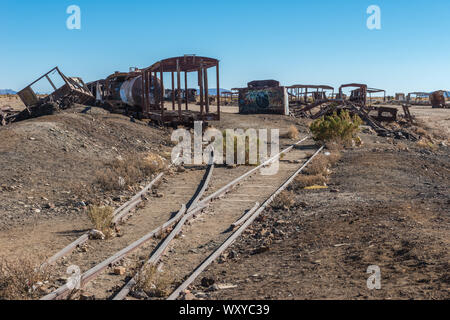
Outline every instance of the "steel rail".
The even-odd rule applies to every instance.
[[[193,217],[195,213],[202,210],[197,204],[200,198],[201,198],[208,187],[213,173],[214,168],[214,164],[210,164],[205,174],[205,177],[202,182],[202,188],[193,199],[193,200],[190,204],[186,214],[181,219],[173,230],[159,246],[157,250],[153,253],[143,267],[141,267],[141,272],[146,266],[153,265],[157,263],[172,241],[181,231],[186,222]],[[137,282],[138,272],[132,279],[128,281],[124,287],[115,296],[112,300],[122,300],[126,297]]]
[[[80,282],[80,287],[82,287],[96,276],[102,271],[111,265],[121,260],[127,256],[132,252],[153,238],[161,234],[174,225],[185,214],[186,210],[184,204],[175,217],[174,217],[165,223],[161,226],[142,237],[131,244],[125,248],[116,253],[112,256],[87,271],[81,275]],[[43,300],[53,300],[62,299],[69,294],[72,289],[66,284],[40,299]]]
[[[81,277],[80,283],[82,287],[93,278],[110,265],[122,259],[135,249],[139,247],[152,238],[168,229],[180,221],[186,211],[181,214],[181,209],[176,216],[161,226],[135,242],[103,262],[85,272]],[[309,135],[294,144],[290,146],[264,162],[231,182],[203,200],[191,206],[189,213],[189,217],[193,217],[197,212],[201,212],[208,204],[211,201],[218,198],[233,188],[234,186],[247,177],[263,167],[268,165],[281,157],[281,155],[289,152],[296,146],[308,139]],[[51,293],[40,299],[43,300],[51,300],[62,299],[68,295],[71,289],[65,284]],[[129,205],[133,200],[133,199],[128,202]]]
[[[181,292],[185,290],[200,274],[203,270],[207,267],[225,251],[242,233],[270,204],[279,194],[289,186],[298,174],[322,151],[324,147],[322,145],[317,151],[311,158],[307,161],[278,189],[246,220],[228,239],[202,263],[198,266],[190,276],[169,296],[167,300],[173,300],[177,299]]]
[[[113,222],[115,225],[117,221],[121,220],[135,207],[142,201],[141,196],[146,193],[163,177],[164,173],[161,173],[154,179],[143,189],[131,199],[113,212],[114,217]],[[89,240],[89,232],[87,232],[65,247],[51,257],[44,263],[41,266],[41,268],[50,265],[54,264],[59,259],[73,251],[76,247],[81,245],[85,243]]]
[[[100,274],[100,273],[111,265],[121,260],[153,238],[163,233],[169,229],[182,219],[187,210],[184,203],[177,215],[159,227],[120,251],[87,271],[80,277],[80,287],[83,287],[90,281]],[[211,178],[213,165],[210,165],[207,171],[207,177],[201,182],[202,186],[198,194],[193,196],[195,197],[192,203],[195,204],[195,208],[191,212],[194,214],[204,209],[204,205],[197,205],[197,201],[204,193]],[[52,300],[63,299],[70,293],[71,289],[67,283],[41,299],[42,300]]]
[[[309,135],[280,152],[276,155],[270,158],[260,165],[254,168],[241,176],[237,178],[209,196],[198,203],[204,204],[213,200],[228,192],[236,185],[241,181],[262,168],[270,164],[281,157],[281,155],[289,152],[296,146],[303,142],[309,138]]]
[[[210,201],[216,199],[230,190],[237,184],[241,181],[249,176],[256,171],[278,159],[281,155],[290,151],[297,145],[306,140],[309,137],[305,137],[305,138],[292,145],[253,169],[235,179],[231,182],[203,200],[197,203],[193,203],[188,210],[187,214],[179,221],[176,227],[167,238],[161,245],[162,248],[160,252],[156,252],[150,258],[145,265],[156,264],[159,260],[163,252],[174,238],[181,230],[183,226],[186,222],[194,217],[194,212],[190,211],[192,207],[194,211],[197,205],[208,206]],[[129,281],[113,299],[114,300],[123,300],[129,293],[132,288],[136,283],[137,275]],[[200,199],[201,195],[196,198],[196,202]]]

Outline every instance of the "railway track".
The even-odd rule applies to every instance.
[[[113,216],[113,223],[116,224],[125,220],[131,214],[132,210],[136,208],[142,201],[142,197],[153,188],[153,186],[161,180],[165,173],[160,173],[142,190],[134,196],[128,201],[114,211]],[[86,243],[89,239],[89,232],[86,232],[74,241],[62,249],[47,260],[42,266],[43,267],[54,264],[60,259],[65,256],[69,254],[76,248]]]
[[[166,268],[165,273],[175,282],[182,283],[200,263],[210,257],[219,244],[224,243],[233,231],[231,225],[239,231],[268,205],[267,199],[273,199],[275,195],[298,170],[298,163],[303,163],[307,156],[307,151],[300,146],[308,139],[305,138],[287,148],[261,165],[250,170],[245,167],[238,167],[232,170],[224,167],[214,168],[214,179],[211,178],[214,167],[209,166],[199,184],[196,194],[187,200],[186,192],[173,192],[172,198],[168,197],[164,200],[171,203],[171,208],[187,203],[179,210],[170,210],[170,206],[162,207],[173,214],[167,219],[167,215],[158,215],[156,211],[162,211],[160,206],[151,204],[134,216],[128,227],[133,227],[135,238],[139,233],[134,231],[138,225],[143,229],[154,230],[118,250],[112,251],[120,244],[113,244],[114,241],[99,241],[95,242],[99,255],[94,259],[101,262],[82,265],[82,258],[71,257],[71,264],[81,265],[85,271],[81,277],[81,288],[86,288],[99,299],[110,299],[108,298],[125,299],[135,283],[134,277],[128,281],[126,276],[113,275],[104,271],[125,259],[139,259],[139,252],[152,252],[146,263],[155,265],[159,262]],[[260,168],[278,159],[282,155],[286,156],[280,163],[280,170],[276,176],[263,176],[256,174]],[[70,294],[70,289],[66,284],[41,299],[45,300],[64,299]],[[187,171],[185,179],[190,182],[198,180],[193,171]],[[161,243],[154,238],[169,230],[173,230]],[[178,182],[175,190],[194,189]],[[258,201],[263,206],[255,206],[254,210],[243,216],[244,211],[254,206]],[[184,236],[174,241],[175,237],[182,231]],[[145,215],[152,212],[151,224]],[[169,191],[173,185],[168,185],[164,190]],[[102,260],[106,253],[115,252]],[[144,220],[148,221],[145,225],[140,222]],[[207,195],[201,200],[202,195]],[[150,228],[154,224],[154,229]]]

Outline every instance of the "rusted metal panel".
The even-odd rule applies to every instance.
[[[405,101],[406,99],[406,95],[403,93],[396,93],[395,96],[395,100],[398,101]]]
[[[445,95],[445,91],[441,90],[440,90],[432,93],[429,98],[431,104],[433,108],[444,108],[446,105]]]
[[[28,107],[33,107],[39,104],[43,104],[52,101],[60,105],[60,107],[65,107],[69,104],[75,102],[80,103],[84,103],[92,100],[94,97],[82,79],[78,77],[67,77],[60,71],[58,67],[56,67],[40,77],[18,93],[19,96],[24,104]],[[51,94],[43,98],[39,99],[32,88],[32,86],[44,78],[48,81],[54,90]],[[56,87],[48,75],[56,72],[58,73],[64,83],[65,84],[58,89]]]
[[[394,108],[386,107],[374,107],[371,112],[376,112],[376,115],[371,115],[372,117],[378,121],[391,122],[397,121],[397,117],[398,109]]]
[[[18,95],[27,108],[15,116],[11,121],[19,121],[35,117],[52,114],[57,110],[67,108],[76,103],[83,104],[94,103],[95,99],[91,91],[81,78],[77,77],[66,77],[57,66],[37,79],[18,93]],[[44,79],[49,82],[54,91],[45,97],[39,98],[32,88],[32,86]],[[58,89],[48,75],[52,74],[57,74],[60,76],[64,84]]]
[[[164,106],[164,91],[161,91],[161,99],[154,106],[146,106],[143,108],[149,110],[145,115],[150,119],[164,125],[170,125],[175,126],[180,124],[191,125],[196,121],[220,121],[220,94],[217,98],[217,112],[210,112],[210,106],[211,102],[208,95],[208,84],[207,69],[216,67],[217,84],[219,80],[219,61],[216,59],[191,55],[184,56],[176,57],[162,60],[143,70],[143,74],[154,73],[160,73],[161,84],[163,81],[163,74],[168,72],[174,75],[172,83],[172,110],[167,110]],[[182,110],[183,95],[181,85],[181,75],[184,71],[185,93],[187,88],[186,85],[189,72],[197,72],[198,83],[200,90],[200,112],[189,109],[189,104],[186,98],[186,93],[184,94],[185,98],[185,108]],[[178,102],[178,110],[175,110],[175,101]],[[175,79],[175,72],[176,74],[176,82]]]
[[[37,104],[39,101],[39,99],[31,87],[27,87],[19,92],[17,94],[25,105],[26,107],[31,106]]]
[[[256,80],[251,82],[250,82],[247,84],[248,88],[253,89],[260,89],[267,88],[280,87],[280,83],[278,81],[274,80]]]
[[[141,108],[144,104],[143,97],[143,76],[141,75],[129,79],[123,82],[119,90],[121,101],[130,106],[137,106]],[[153,82],[149,89],[149,92],[146,93],[149,98],[149,104],[156,104],[155,93],[161,90],[161,85],[158,79],[153,77],[151,82]]]
[[[288,102],[286,87],[269,87],[262,89],[255,89],[247,88],[239,90],[239,113],[244,114],[286,114],[288,107],[286,106]]]

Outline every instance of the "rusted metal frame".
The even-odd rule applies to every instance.
[[[162,86],[160,94],[160,105],[161,109],[160,111],[161,117],[161,121],[164,122],[164,112],[165,114],[164,105],[164,92],[165,92],[163,76],[164,71],[162,61],[159,66],[160,72],[161,86]]]
[[[146,88],[146,80],[144,74],[144,72],[142,72],[141,75],[141,84],[142,88],[141,97],[143,104],[144,107],[146,104],[146,92],[145,94]]]
[[[185,78],[184,76],[185,86],[185,110],[188,111],[188,102],[189,104],[188,98],[189,100],[188,91],[188,82],[187,71],[184,72]]]
[[[56,70],[61,74],[59,71],[58,67],[56,67],[52,69],[48,72],[43,75],[33,82],[24,88],[27,88],[32,86],[38,82],[51,73]],[[65,80],[64,77],[63,80]]]
[[[182,122],[182,102],[181,91],[182,93],[181,86],[181,76],[180,63],[178,58],[176,62],[177,64],[177,89],[178,111],[179,121]]]
[[[153,84],[152,83],[153,79],[152,76],[152,72],[145,71],[145,73],[148,78],[148,98],[144,107],[144,110],[145,114],[148,114],[150,110],[151,100],[151,94],[150,90],[151,90]],[[156,102],[155,89],[154,91],[153,89],[153,97],[156,104]]]
[[[49,74],[45,75],[45,76],[53,88],[55,92],[57,90],[56,86],[54,84],[48,75]]]
[[[172,110],[175,110],[175,87],[174,72],[171,72],[172,86]]]
[[[186,211],[186,213],[179,221],[176,226],[166,238],[159,246],[157,250],[152,254],[146,263],[141,269],[140,272],[142,272],[142,270],[145,266],[154,265],[159,261],[164,252],[165,252],[172,241],[181,231],[183,226],[185,225],[187,221],[193,218],[195,214],[203,210],[206,207],[201,207],[197,206],[199,200],[203,195],[209,185],[210,180],[213,174],[214,164],[210,164],[205,174],[205,177],[202,182],[202,188],[191,202],[190,206]],[[136,283],[136,278],[139,273],[138,273],[127,283],[113,299],[114,300],[123,300],[129,293]]]
[[[55,68],[58,73],[66,84],[68,84],[68,81],[65,75],[60,71],[58,67]],[[52,72],[47,73],[49,74]]]
[[[44,78],[48,78],[47,79],[50,83],[56,92],[56,90],[57,90],[53,83],[48,76],[48,75],[56,70],[60,75],[65,83],[67,84],[67,80],[64,75],[60,72],[58,67],[55,67],[31,83],[23,89],[17,93],[19,96],[23,101],[25,105],[25,101],[22,99],[21,94],[24,91],[28,89],[30,89],[30,90],[35,98],[39,103],[40,100],[34,91],[32,87],[35,84]],[[26,105],[26,108],[31,107],[28,105]]]
[[[217,110],[218,120],[220,121],[221,112],[220,95],[220,85],[219,68],[219,62],[217,62],[216,69],[216,77],[217,91],[216,96],[217,94]],[[230,94],[230,103],[232,103],[232,97]]]
[[[210,105],[209,96],[208,79],[208,70],[209,69],[205,68],[203,70],[204,85],[205,97],[206,109],[206,113],[207,115],[210,114]]]
[[[144,106],[145,109],[143,111],[146,113],[148,113],[149,108],[150,109],[152,95],[152,93],[154,98],[154,91],[151,91],[152,81],[151,73],[147,72],[145,72],[146,80],[147,84],[146,91],[146,97],[147,95],[146,103]]]
[[[307,166],[324,148],[324,145],[316,151],[314,155],[299,168],[295,173],[291,175],[289,179],[283,183],[283,185],[279,188],[243,223],[241,227],[237,230],[224,241],[222,245],[213,252],[204,262],[199,265],[183,284],[180,285],[166,300],[173,300],[177,299],[181,292],[188,288],[189,285],[194,282],[201,272],[223,253],[228,247],[232,245],[235,241],[253,222],[273,201],[277,196],[289,186],[292,182]]]
[[[204,112],[204,104],[203,97],[204,99],[203,90],[203,70],[204,69],[200,68],[198,70],[198,83],[200,90],[200,115],[202,116]]]

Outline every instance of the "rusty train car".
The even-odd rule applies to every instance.
[[[159,61],[145,69],[131,68],[129,72],[116,72],[105,79],[95,81],[88,83],[88,88],[96,99],[97,104],[107,108],[114,112],[124,113],[139,118],[149,119],[162,125],[176,126],[180,124],[187,125],[193,125],[195,121],[220,121],[220,95],[216,98],[217,104],[213,106],[209,95],[208,74],[209,69],[215,69],[217,92],[220,92],[219,85],[219,60],[211,58],[192,55],[185,55]],[[192,73],[199,86],[199,90],[188,88],[188,77]],[[168,72],[171,76],[172,88],[166,92],[163,79]],[[184,89],[181,85],[181,78],[184,78]],[[166,100],[171,100],[171,104],[164,105]],[[196,103],[198,95],[200,103]]]
[[[101,105],[109,109],[113,112],[119,112],[133,115],[139,118],[142,118],[143,96],[143,88],[142,73],[136,68],[131,68],[129,72],[116,72],[110,75],[105,79],[94,81],[87,84],[88,88],[95,97],[98,105]],[[148,95],[150,98],[150,104],[156,104],[157,100],[160,96],[160,93],[163,88],[161,82],[157,77],[153,76],[152,79],[152,84],[149,89]]]

